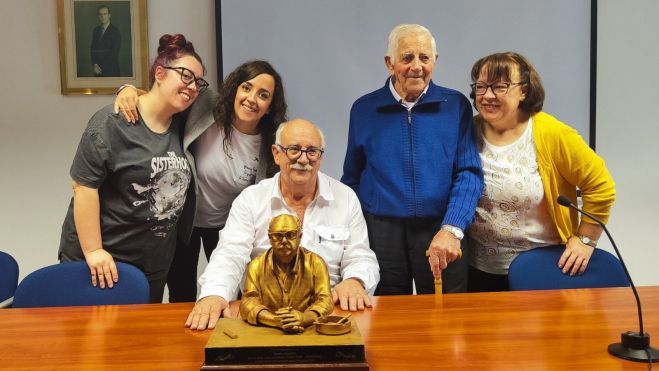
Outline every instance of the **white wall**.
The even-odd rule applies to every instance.
[[[74,153],[83,130],[92,114],[103,106],[113,101],[113,96],[63,96],[60,92],[59,57],[57,27],[56,2],[39,0],[4,0],[0,14],[0,31],[3,54],[0,60],[0,169],[4,170],[0,182],[0,195],[4,195],[0,216],[0,249],[9,253],[19,261],[21,278],[36,269],[56,262],[61,226],[71,195],[69,169]],[[216,73],[214,0],[195,0],[193,5],[172,0],[150,0],[148,6],[149,53],[154,56],[159,37],[165,33],[182,33],[193,42],[208,70],[207,79],[215,87]]]
[[[0,18],[0,33],[3,37],[3,54],[0,60],[0,169],[4,170],[0,183],[0,195],[4,195],[0,217],[0,249],[13,255],[20,262],[21,277],[38,268],[55,262],[61,224],[71,195],[68,171],[77,143],[89,117],[100,107],[113,101],[111,96],[61,96],[60,91],[55,2],[39,0],[12,0],[4,2]],[[621,248],[638,285],[659,284],[659,249],[654,234],[659,228],[659,215],[655,209],[659,195],[659,172],[654,164],[659,157],[659,111],[659,79],[655,76],[659,58],[655,45],[659,45],[659,27],[651,18],[659,12],[659,3],[654,0],[636,0],[632,2],[606,1],[600,0],[600,39],[598,98],[598,151],[606,160],[617,182],[618,200],[609,226]],[[183,33],[195,43],[209,71],[208,81],[216,81],[214,8],[212,0],[196,0],[193,6],[170,0],[150,0],[149,5],[149,51],[155,50],[158,36],[164,33]]]
[[[630,1],[600,0],[598,16],[597,132],[596,137],[598,153],[607,161],[607,165],[616,182],[617,200],[608,226],[637,285],[659,284],[659,240],[655,234],[659,231],[659,155],[659,78],[656,70],[659,65],[659,24],[655,21],[659,11],[659,2],[655,0],[636,0]]]

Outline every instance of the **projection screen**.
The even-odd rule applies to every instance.
[[[326,135],[327,144],[322,171],[336,178],[341,176],[347,140],[349,109],[356,98],[383,86],[388,75],[384,62],[389,31],[396,25],[402,23],[419,23],[430,29],[436,39],[439,57],[432,80],[440,85],[456,89],[468,96],[471,67],[478,58],[498,51],[517,51],[529,58],[541,75],[546,91],[544,110],[578,130],[588,143],[589,137],[591,0],[500,0],[495,2],[482,0],[413,0],[403,1],[381,0],[217,0],[221,16],[218,20],[221,37],[222,72],[218,75],[222,77],[246,60],[265,59],[271,62],[283,77],[290,117],[307,118],[319,125]]]

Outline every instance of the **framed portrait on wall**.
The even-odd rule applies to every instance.
[[[61,94],[113,94],[120,85],[125,83],[134,85],[147,91],[148,79],[147,0],[108,0],[104,1],[88,0],[57,0],[61,85]]]

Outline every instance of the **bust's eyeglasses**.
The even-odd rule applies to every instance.
[[[498,96],[507,94],[510,88],[517,85],[523,85],[525,82],[510,83],[512,82],[498,82],[492,84],[478,83],[474,83],[470,85],[474,94],[477,96],[480,96],[486,94],[488,88],[491,88],[493,94]]]
[[[190,70],[184,67],[177,67],[161,66],[166,69],[173,70],[179,73],[181,80],[184,84],[188,85],[194,81],[194,82],[199,93],[203,92],[208,88],[209,84],[208,82],[201,78],[196,78],[195,74]]]
[[[325,150],[319,148],[313,147],[308,147],[307,149],[303,149],[299,146],[293,145],[285,147],[280,144],[276,144],[280,149],[286,153],[287,157],[291,160],[296,160],[303,154],[301,153],[305,153],[309,161],[315,161],[319,160],[322,156]]]
[[[289,231],[285,232],[269,232],[268,234],[269,238],[275,240],[273,241],[279,242],[283,241],[284,238],[289,241],[292,240],[297,239],[299,235],[298,231]]]

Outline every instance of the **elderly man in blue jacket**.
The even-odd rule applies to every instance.
[[[431,80],[437,56],[435,39],[423,25],[403,24],[395,27],[389,35],[389,45],[385,63],[390,75],[383,87],[356,100],[351,109],[349,135],[342,182],[354,189],[358,196],[365,214],[371,248],[376,254],[380,267],[381,277],[375,295],[412,294],[413,281],[418,293],[434,293],[434,277],[438,279],[443,272],[444,292],[465,292],[467,287],[468,259],[462,259],[461,241],[465,230],[471,222],[483,188],[483,176],[478,152],[472,135],[472,112],[469,100],[460,92],[435,85]]]

